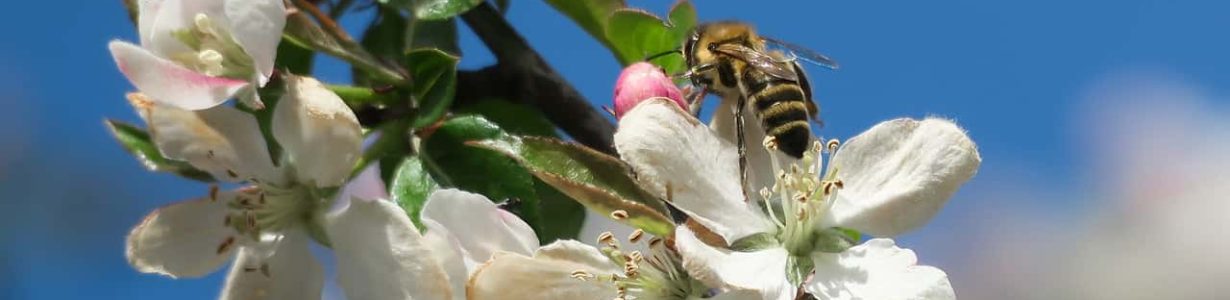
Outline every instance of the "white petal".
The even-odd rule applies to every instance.
[[[240,249],[238,258],[233,265],[220,298],[224,300],[269,299],[320,299],[324,281],[324,272],[318,261],[310,252],[307,235],[300,231],[291,231],[284,236],[272,252],[254,247],[245,246]]]
[[[150,44],[149,37],[153,32],[153,29],[157,15],[163,6],[163,4],[167,0],[140,0],[137,2],[138,14],[138,30],[141,40],[141,44],[146,45]]]
[[[602,255],[597,249],[579,242],[568,240],[561,240],[545,247],[532,257],[506,252],[497,252],[489,262],[478,269],[467,284],[467,297],[471,300],[498,299],[558,299],[562,300],[583,299],[608,300],[617,297],[616,289],[610,280],[599,280],[595,278],[584,280],[573,278],[574,272],[581,271],[596,275],[608,275],[621,270],[615,270],[609,260],[599,260]]]
[[[320,187],[339,186],[344,182],[360,153],[362,141],[361,128],[355,115],[337,95],[327,89],[318,81],[308,77],[286,76],[287,90],[276,106],[273,116],[272,127],[273,135],[285,150],[298,176],[299,182],[312,183]]]
[[[134,86],[158,102],[188,110],[198,110],[213,107],[224,102],[249,83],[245,81],[205,75],[186,68],[176,63],[158,56],[141,47],[123,41],[111,41],[109,48],[118,67]]]
[[[495,252],[502,251],[529,256],[539,245],[537,238],[531,227],[516,216],[499,208],[484,196],[453,189],[442,189],[433,192],[425,204],[421,212],[422,219],[429,231],[446,230],[455,237],[462,247],[467,263],[472,265],[487,261]]]
[[[943,299],[957,299],[944,271],[934,267],[917,265],[917,259],[913,251],[896,247],[892,239],[873,239],[838,254],[818,253],[813,255],[816,273],[805,288],[819,299],[882,299],[886,300]]]
[[[448,299],[452,297],[446,273],[424,242],[418,231],[404,211],[394,203],[383,200],[368,201],[364,200],[355,200],[343,211],[327,217],[325,227],[337,257],[339,282],[349,299],[355,300],[374,299]]]
[[[237,193],[233,191],[218,192],[215,197],[208,197],[181,202],[160,208],[150,214],[132,230],[127,238],[127,257],[130,264],[140,272],[161,274],[173,277],[199,277],[213,272],[231,258],[232,250],[238,246],[236,232],[223,224],[228,211],[226,204]]]
[[[230,22],[229,26],[233,37],[236,41],[253,60],[256,69],[262,75],[258,80],[260,86],[264,84],[272,73],[278,45],[281,39],[287,16],[286,9],[282,0],[225,0],[225,14]]]
[[[771,223],[746,201],[740,183],[737,155],[735,147],[714,134],[709,128],[690,116],[669,100],[663,98],[644,101],[625,114],[614,137],[615,146],[622,159],[632,167],[646,187],[663,196],[670,194],[675,207],[687,213],[690,217],[730,242],[752,234],[771,230]],[[668,185],[671,191],[667,193]]]
[[[746,183],[750,191],[758,192],[761,188],[770,187],[776,182],[770,154],[763,144],[766,132],[752,110],[746,108],[743,112],[745,123],[745,132],[747,168],[748,177]],[[733,99],[723,99],[720,105],[714,113],[710,126],[721,137],[731,144],[737,146],[736,124],[734,111],[738,103]],[[775,155],[782,167],[799,162],[798,160],[780,152]]]
[[[433,228],[433,224],[426,227],[437,229],[429,230],[423,234],[423,242],[430,250],[446,273],[450,287],[453,292],[453,299],[465,299],[465,287],[470,275],[478,266],[477,264],[471,266],[466,263],[461,245],[453,235],[445,230],[437,224]],[[424,221],[424,223],[433,223],[430,221]]]
[[[683,267],[695,278],[712,287],[720,287],[735,290],[753,290],[764,299],[789,300],[795,296],[795,288],[790,285],[786,275],[787,255],[785,248],[777,247],[751,252],[738,252],[712,247],[699,240],[692,231],[685,226],[679,226],[676,230],[676,246],[683,261]]]
[[[215,178],[232,181],[239,181],[255,178],[271,183],[281,182],[281,176],[273,165],[268,152],[266,143],[261,133],[256,119],[251,115],[228,106],[220,106],[205,110],[189,111],[151,103],[139,94],[130,94],[129,98],[131,103],[146,120],[156,145],[165,157],[188,162],[194,166],[212,174]]]
[[[960,127],[947,120],[929,118],[924,120],[898,119],[884,122],[851,139],[839,149],[829,166],[828,173],[837,168],[837,175],[844,183],[844,188],[840,189],[831,212],[834,225],[849,227],[874,236],[891,237],[919,227],[931,219],[965,181],[974,175],[981,161],[975,145]]]

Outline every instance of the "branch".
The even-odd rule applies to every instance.
[[[485,2],[461,15],[464,21],[478,36],[497,58],[497,65],[476,71],[458,73],[457,102],[476,101],[482,98],[477,96],[497,96],[510,100],[523,101],[541,110],[549,120],[577,141],[599,151],[615,154],[612,140],[615,127],[575,89],[546,63],[511,26],[491,3]]]

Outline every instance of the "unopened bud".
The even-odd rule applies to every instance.
[[[670,99],[686,110],[687,106],[683,99],[681,91],[667,75],[655,65],[644,62],[639,62],[626,67],[622,72],[617,80],[614,92],[615,112],[617,119],[644,100],[656,97],[662,97]]]

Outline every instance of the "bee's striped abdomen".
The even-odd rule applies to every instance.
[[[783,152],[796,158],[801,158],[809,144],[811,135],[806,94],[797,83],[759,74],[753,74],[758,72],[749,72],[751,76],[746,76],[744,82],[748,96],[749,103],[756,115],[761,120],[767,135],[775,137],[779,149]]]

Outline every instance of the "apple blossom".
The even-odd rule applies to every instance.
[[[409,223],[375,222],[370,220],[407,218],[397,205],[376,200],[349,201],[352,195],[364,195],[351,186],[341,187],[358,157],[362,135],[357,120],[340,99],[311,78],[287,76],[289,90],[275,107],[272,122],[274,137],[283,147],[281,163],[275,165],[255,117],[229,106],[218,106],[203,110],[191,111],[157,103],[140,94],[130,94],[130,101],[148,125],[155,144],[165,157],[184,161],[222,180],[245,183],[240,189],[224,192],[213,186],[206,197],[174,204],[154,211],[129,233],[127,254],[130,262],[138,271],[178,277],[199,277],[211,272],[236,256],[222,298],[249,298],[260,295],[275,298],[318,298],[323,280],[321,268],[307,249],[309,235],[332,243],[336,249],[401,249],[408,253],[414,252],[413,237],[404,232],[418,233],[412,228],[380,229]],[[382,262],[370,252],[367,257],[354,259],[339,255],[339,267],[344,270],[374,266],[387,266],[401,261],[392,256]],[[336,198],[344,199],[347,207],[326,221],[322,220]],[[367,172],[351,185],[370,186],[363,182],[375,176]],[[337,233],[362,231],[361,238]],[[360,273],[378,274],[369,268]],[[321,236],[322,227],[329,235]],[[390,247],[407,244],[404,248]]]
[[[615,137],[616,148],[646,186],[661,195],[670,194],[672,203],[699,226],[679,226],[676,231],[676,242],[685,266],[700,280],[712,286],[760,291],[763,299],[793,299],[799,285],[819,299],[954,299],[952,290],[943,271],[929,266],[918,266],[912,251],[897,248],[890,239],[876,238],[859,245],[841,229],[848,228],[876,236],[891,237],[922,225],[932,217],[961,184],[973,176],[980,162],[976,148],[960,128],[945,120],[932,118],[921,120],[900,119],[884,122],[855,137],[841,147],[834,141],[822,146],[817,141],[798,164],[783,165],[772,138],[764,140],[767,165],[752,164],[755,173],[771,166],[772,184],[752,185],[756,201],[747,201],[740,180],[735,146],[722,136],[667,101],[654,99],[643,102],[623,116]],[[821,174],[821,153],[827,149],[831,155],[828,169]]]
[[[622,71],[617,80],[614,92],[615,115],[618,119],[642,101],[654,97],[664,97],[673,101],[681,107],[689,107],[684,101],[680,89],[665,75],[661,69],[654,65],[646,62],[639,62],[628,66]]]
[[[255,90],[267,82],[272,75],[276,53],[286,21],[286,8],[282,0],[142,0],[137,3],[140,46],[117,40],[110,43],[109,48],[120,70],[137,88],[157,102],[188,110],[198,110],[213,107],[236,95],[248,106],[256,108],[264,107]]]

